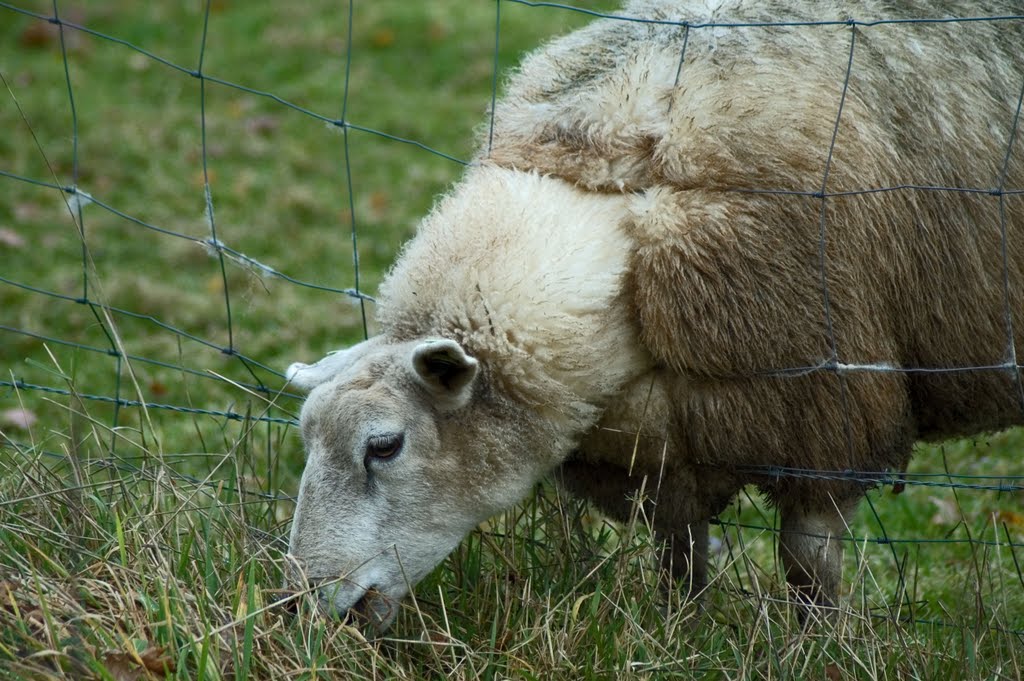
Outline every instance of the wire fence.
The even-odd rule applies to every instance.
[[[279,296],[288,305],[341,309],[350,336],[372,334],[372,304],[360,256],[378,249],[385,262],[397,247],[396,233],[363,226],[372,207],[353,166],[359,140],[433,156],[451,167],[440,174],[449,179],[470,162],[459,152],[403,131],[417,128],[392,119],[393,129],[362,123],[351,104],[366,93],[352,91],[353,69],[368,68],[393,37],[383,29],[357,52],[353,27],[363,5],[353,1],[333,30],[344,36],[333,57],[335,112],[324,111],[207,64],[217,54],[216,2],[206,2],[196,17],[201,36],[194,57],[187,62],[131,37],[100,28],[111,20],[55,0],[52,4],[0,2],[0,25],[6,25],[7,61],[0,60],[0,109],[9,140],[0,149],[0,201],[10,202],[2,216],[14,227],[0,233],[6,241],[5,265],[23,259],[46,265],[47,237],[35,216],[19,217],[20,196],[43,191],[50,203],[40,220],[62,235],[59,271],[34,277],[34,267],[4,267],[0,279],[5,376],[0,377],[0,405],[15,408],[34,396],[89,402],[110,407],[108,457],[93,463],[138,473],[120,458],[118,431],[141,409],[183,418],[294,427],[300,396],[286,388],[281,371],[288,348],[256,340],[263,332],[258,319],[239,322],[240,311],[251,299],[251,280],[236,280],[238,272],[272,289],[265,313]],[[984,22],[1009,26],[1024,25],[1024,15],[871,19],[729,23],[655,20],[560,3],[498,0],[492,4],[494,30],[480,111],[492,104],[488,144],[492,144],[501,70],[510,66],[504,16],[515,8],[536,14],[535,27],[563,14],[679,26],[686,38],[692,31],[837,26],[849,28],[848,60],[824,175],[805,191],[766,187],[755,192],[801,196],[820,201],[820,277],[832,355],[815,366],[765,368],[764,374],[785,377],[823,371],[837,373],[1002,372],[1012,374],[1020,389],[1020,364],[1016,355],[1006,243],[1011,236],[1004,203],[1024,191],[1006,184],[1024,98],[1024,74],[997,187],[932,186],[913,183],[839,191],[828,189],[833,153],[861,36],[874,27],[900,23],[941,24]],[[838,198],[888,192],[964,192],[996,199],[1000,206],[1008,358],[985,366],[910,367],[842,362],[832,326],[826,254],[828,202]],[[326,147],[343,204],[331,229],[336,253],[315,245],[307,256],[337,262],[345,244],[349,261],[329,268],[331,276],[308,277],[301,260],[281,252],[304,249],[302,228],[282,227],[279,235],[258,242],[258,252],[234,241],[250,242],[237,221],[218,218],[226,188],[216,176],[223,136],[255,134],[250,128],[238,133],[222,125],[224,91],[247,104],[326,128],[327,144],[318,134],[304,137]],[[126,200],[117,186],[106,186],[90,168],[105,151],[92,140],[88,153],[82,150],[83,127],[106,127],[113,148],[126,121],[102,121],[92,107],[87,121],[79,111],[93,79],[99,49],[134,67],[140,78],[157,79],[182,88],[198,85],[189,115],[199,119],[189,133],[199,150],[193,161],[199,179],[171,178],[202,212],[202,230],[166,217],[161,222],[135,212],[144,202]],[[160,278],[180,265],[160,265],[160,250],[177,241],[208,259],[189,268],[202,282],[198,296],[217,301],[219,323],[191,318],[175,301],[153,308],[145,295],[105,294],[110,239],[146,239],[139,261],[118,261],[121,269],[157,266]],[[913,487],[1005,495],[1018,502],[1024,489],[1024,474],[949,472],[810,470],[758,465],[747,471],[768,477],[855,481],[867,487]],[[845,541],[881,545],[967,544],[1010,548],[1024,548],[1019,529],[1000,519],[1002,538],[889,536],[872,504],[880,536],[847,536]],[[717,522],[726,527],[776,533],[773,523],[724,518]],[[192,389],[138,381],[139,372],[149,369],[176,382],[199,381]],[[177,481],[202,487],[220,484],[196,477],[168,466]],[[235,494],[290,501],[287,493],[237,488]],[[274,308],[276,326],[264,333],[272,336],[288,326],[290,311]],[[38,67],[56,54],[60,81],[34,75],[54,66]],[[270,196],[244,200],[246,212],[227,200],[238,215],[252,216],[252,202],[273,201]],[[54,353],[84,366],[77,374],[53,359]],[[228,407],[192,398],[207,389]],[[77,259],[68,259],[67,227],[73,230]],[[50,121],[43,112],[58,101],[64,112]],[[29,447],[7,435],[0,447]],[[687,56],[685,39],[680,46],[680,68]],[[156,187],[134,187],[144,198]],[[32,318],[18,313],[19,308],[32,309]],[[72,43],[86,40],[91,52]],[[20,226],[38,231],[22,236]]]

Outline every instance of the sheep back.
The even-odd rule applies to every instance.
[[[728,463],[765,462],[813,467],[901,467],[914,440],[977,432],[1020,422],[1024,403],[1017,366],[1024,276],[1024,152],[1015,144],[1024,76],[1024,20],[903,23],[911,18],[1019,15],[1012,2],[941,3],[918,8],[873,2],[691,3],[661,1],[631,2],[619,14],[687,24],[602,20],[530,55],[508,82],[481,160],[558,177],[591,191],[632,196],[627,229],[634,243],[625,280],[645,348],[677,377],[680,418],[692,450],[710,458],[727,451]]]

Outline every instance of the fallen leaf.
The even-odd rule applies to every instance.
[[[440,645],[452,645],[452,638],[442,631],[435,631],[423,632],[420,639],[422,641]]]
[[[8,228],[0,228],[0,244],[12,248],[23,248],[26,244],[25,239],[15,231]]]
[[[166,649],[163,646],[150,648],[140,654],[140,658],[148,671],[164,675],[169,672],[173,673],[175,670],[175,661],[170,657],[164,654]]]
[[[830,664],[825,667],[825,676],[828,681],[841,681],[842,677],[841,671],[837,665],[833,664]]]
[[[175,660],[165,655],[165,647],[153,647],[135,655],[125,652],[109,652],[103,655],[101,661],[111,677],[117,681],[138,681],[142,679],[151,679],[153,674],[163,678],[169,673],[174,673],[176,668]]]
[[[385,27],[379,29],[373,33],[371,40],[372,45],[377,48],[387,48],[394,44],[396,36],[393,30]]]
[[[22,408],[13,408],[0,412],[0,425],[28,431],[37,421],[37,417],[32,411]]]
[[[28,24],[19,35],[19,43],[23,48],[40,49],[50,48],[61,49],[61,27],[57,24],[45,20],[39,19]],[[80,31],[68,28],[64,30],[64,48],[72,52],[82,51],[87,45],[85,37]],[[72,9],[61,14],[61,19],[66,22],[81,25],[86,22],[86,15],[82,9]]]
[[[44,48],[58,41],[59,39],[59,30],[57,26],[44,21],[33,21],[24,28],[19,37],[19,42],[23,47],[32,48]]]
[[[1000,525],[1004,524],[1019,530],[1024,528],[1024,514],[1007,510],[999,510],[991,514],[996,524]]]
[[[374,220],[381,220],[389,208],[390,203],[388,194],[382,191],[373,191],[369,197],[369,207]]]
[[[108,675],[115,681],[137,681],[144,678],[144,673],[126,659],[128,656],[120,653],[115,656],[105,656],[102,662]]]

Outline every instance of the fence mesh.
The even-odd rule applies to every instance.
[[[600,17],[646,23],[611,9],[519,0],[484,3],[492,32],[474,36],[469,52],[454,49],[476,25],[453,19],[448,5],[412,12],[424,64],[409,66],[428,94],[413,102],[383,100],[372,91],[373,78],[402,78],[381,67],[395,41],[408,39],[409,27],[374,25],[375,8],[355,1],[328,19],[296,11],[280,26],[272,9],[253,10],[266,22],[239,55],[219,42],[225,21],[241,20],[222,3],[210,0],[190,14],[191,26],[161,26],[160,10],[97,9],[85,3],[0,3],[0,119],[6,132],[0,142],[0,303],[4,376],[0,377],[0,408],[6,409],[2,447],[27,448],[18,432],[25,418],[58,419],[68,404],[92,403],[105,411],[108,457],[94,459],[91,465],[131,466],[118,456],[128,428],[154,417],[178,435],[192,428],[208,433],[231,423],[261,423],[288,433],[302,398],[285,387],[281,370],[290,360],[317,357],[333,343],[355,342],[374,333],[370,290],[435,193],[458,176],[473,151],[470,129],[446,132],[449,96],[465,107],[464,89],[476,92],[474,123],[491,104],[490,145],[502,70],[514,63],[518,51],[552,31]],[[945,447],[907,471],[831,471],[762,467],[753,471],[773,477],[852,479],[878,488],[866,504],[875,529],[854,528],[849,543],[889,547],[892,562],[902,570],[901,547],[955,544],[1009,549],[1015,565],[1024,543],[1024,517],[1017,514],[1024,475],[1017,475],[1021,434],[1011,430],[992,448],[971,442],[946,446],[975,451],[981,464],[943,470]],[[766,194],[794,194],[820,201],[821,281],[832,352],[820,365],[771,368],[777,374],[878,372],[1001,371],[1019,376],[1021,366],[1012,351],[1003,364],[946,368],[844,364],[832,331],[826,251],[829,202],[839,197],[884,192],[967,192],[999,201],[1008,348],[1015,348],[1006,252],[1006,200],[1024,191],[1006,184],[1006,170],[1015,148],[1024,76],[999,184],[993,187],[898,185],[829,193],[832,147],[822,176],[804,191],[763,188]],[[986,535],[973,534],[962,517],[949,517],[933,536],[893,536],[884,528],[885,509],[875,510],[881,489],[907,487],[991,497]],[[902,20],[850,20],[737,24],[681,21],[680,69],[690,32],[739,28],[849,26],[847,67],[832,137],[834,147],[860,38],[873,28]],[[921,24],[987,22],[1019,26],[1024,16],[922,17]],[[722,517],[719,525],[775,533],[770,515]],[[162,462],[177,478],[202,486],[216,485],[184,465],[180,471],[169,456]],[[281,68],[297,85],[278,92],[260,80],[273,68]],[[234,489],[237,494],[291,498],[272,489]],[[62,458],[60,434],[49,436],[49,457]],[[372,30],[366,37],[352,34],[363,11]],[[287,53],[295,48],[306,61],[294,62]],[[151,97],[162,103],[154,109],[141,106]],[[938,516],[951,502],[938,500]],[[414,107],[437,107],[429,115]]]

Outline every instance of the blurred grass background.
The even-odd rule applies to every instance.
[[[1005,543],[1024,539],[1020,492],[911,486],[899,497],[878,489],[858,515],[854,536],[896,540],[847,547],[847,582],[860,616],[816,636],[801,629],[783,604],[770,531],[725,528],[715,533],[717,585],[710,600],[711,628],[687,607],[664,619],[653,583],[645,532],[613,527],[549,489],[476,532],[417,592],[419,599],[396,626],[399,653],[360,640],[358,632],[311,618],[295,623],[260,609],[280,580],[280,554],[291,503],[303,460],[293,427],[299,399],[277,393],[285,366],[363,339],[361,304],[341,291],[356,286],[352,233],[358,238],[358,288],[369,295],[436,195],[460,176],[461,163],[386,137],[325,122],[337,120],[420,143],[456,159],[470,159],[493,92],[496,7],[501,7],[497,67],[514,66],[522,52],[589,20],[575,11],[486,0],[356,1],[349,44],[348,6],[330,2],[19,2],[0,3],[0,254],[0,571],[0,669],[18,679],[81,674],[104,678],[145,678],[141,673],[192,678],[360,675],[549,678],[685,674],[712,678],[871,677],[1019,678],[1024,595],[1019,552]],[[912,471],[994,476],[1020,474],[1021,432],[921,448]],[[772,510],[743,497],[724,522],[773,527]],[[77,213],[62,192],[26,180],[76,187],[98,200]],[[207,177],[218,241],[246,257],[221,259],[208,240]],[[111,404],[94,396],[183,407],[192,412]],[[127,45],[31,16],[54,16],[122,41]],[[219,79],[286,100],[304,112],[259,94],[208,80]],[[330,290],[295,285],[253,263]],[[900,626],[876,617],[894,613],[918,622]],[[272,418],[255,423],[223,416],[228,413]],[[58,393],[13,388],[19,382],[56,389]],[[611,9],[612,2],[576,2],[591,9]],[[118,362],[115,347],[139,360]],[[128,314],[76,302],[83,298]],[[201,63],[206,85],[191,74]]]
[[[342,290],[356,285],[351,232],[361,238],[359,278],[362,289],[372,293],[398,247],[437,195],[459,175],[461,164],[369,133],[350,131],[347,151],[342,129],[263,97],[207,81],[205,89],[205,160],[200,117],[201,81],[122,45],[72,29],[64,30],[71,87],[66,84],[59,27],[5,9],[0,38],[7,89],[0,115],[0,153],[7,172],[45,182],[74,185],[131,218],[187,238],[178,238],[145,228],[93,205],[83,210],[81,227],[92,263],[90,299],[154,318],[224,348],[230,345],[224,286],[230,299],[232,349],[276,369],[363,337],[360,309],[349,297],[295,286],[240,263],[230,263],[224,278],[217,258],[201,242],[211,236],[206,212],[204,159],[206,163],[218,240],[231,248],[296,279]],[[491,92],[495,44],[494,7],[488,2],[373,2],[355,11],[347,119],[355,124],[420,142],[459,159],[469,159]],[[188,70],[197,69],[202,55],[204,74],[272,94],[327,119],[340,120],[345,102],[348,13],[334,4],[211,3],[206,44],[202,40],[206,12],[203,3],[124,3],[57,5],[63,19],[128,42]],[[5,278],[75,298],[83,296],[82,237],[59,192],[8,179],[0,185],[0,217],[13,235],[4,246]],[[7,326],[102,348],[111,341],[89,308],[9,286],[0,287]],[[126,353],[252,381],[236,359],[123,315],[116,318]],[[224,409],[238,400],[237,392],[213,382],[136,364],[143,400]],[[540,22],[525,8],[510,7],[503,16],[499,61],[511,65],[524,48],[583,21],[575,12],[551,12]],[[27,383],[53,384],[52,363],[37,338],[15,334],[5,337],[2,362]],[[50,345],[62,368],[92,393],[111,394],[113,362]],[[17,5],[40,14],[53,14],[49,2]],[[74,154],[72,96],[77,117],[77,169]],[[183,393],[190,380],[199,390]]]

